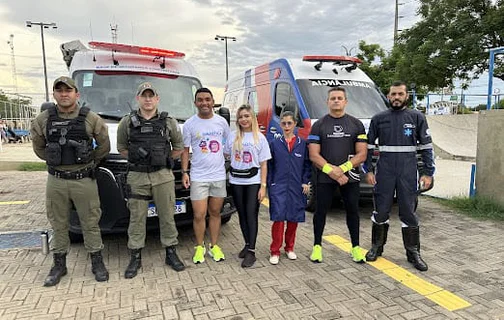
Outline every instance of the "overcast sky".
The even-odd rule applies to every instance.
[[[225,83],[225,51],[223,42],[213,40],[216,34],[237,37],[237,42],[228,42],[229,70],[230,76],[247,68],[281,57],[295,58],[307,54],[345,54],[342,44],[349,49],[355,48],[359,40],[379,44],[387,50],[392,47],[394,20],[394,0],[356,0],[352,1],[292,0],[266,0],[244,1],[216,0],[147,0],[136,2],[114,0],[100,1],[93,0],[64,2],[53,0],[0,0],[0,28],[3,39],[0,43],[0,88],[6,92],[14,92],[10,48],[8,44],[9,35],[13,33],[18,92],[34,97],[34,103],[39,104],[44,98],[43,68],[40,31],[39,27],[26,28],[25,23],[28,19],[35,22],[57,22],[58,29],[44,29],[49,83],[58,76],[68,74],[59,49],[61,43],[77,39],[84,43],[91,41],[111,41],[110,24],[118,25],[118,42],[123,43],[156,47],[185,52],[187,58],[195,67],[204,85],[217,91],[217,103]],[[417,2],[413,0],[405,0],[400,9],[399,29],[406,29],[418,20],[415,14]],[[356,48],[351,53],[356,54]]]

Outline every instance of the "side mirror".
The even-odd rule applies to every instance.
[[[229,126],[230,122],[230,113],[229,109],[225,107],[221,107],[220,109],[219,107],[218,114],[221,116],[225,118]]]
[[[56,106],[55,103],[51,102],[46,102],[42,103],[40,108],[40,112],[42,112],[52,107],[55,107]]]

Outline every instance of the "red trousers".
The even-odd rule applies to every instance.
[[[280,255],[280,249],[283,243],[284,235],[284,221],[275,221],[272,225],[272,242],[270,248],[271,255]],[[297,222],[287,222],[287,227],[285,231],[285,251],[288,252],[293,251],[295,240],[296,232],[298,224]]]

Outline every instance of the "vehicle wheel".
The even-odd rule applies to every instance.
[[[230,216],[222,218],[221,220],[221,224],[223,225],[229,222],[232,216],[230,214]]]
[[[83,235],[81,234],[76,233],[69,231],[69,236],[71,244],[72,243],[82,243],[83,241]]]
[[[315,191],[313,187],[312,185],[312,187],[309,194],[307,196],[307,203],[305,209],[306,211],[314,213],[316,209],[316,202]]]

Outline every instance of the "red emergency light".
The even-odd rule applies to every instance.
[[[116,52],[128,53],[158,57],[164,57],[168,58],[181,59],[185,57],[185,53],[168,50],[156,48],[136,46],[131,45],[114,43],[100,42],[92,41],[94,42],[89,42],[89,46],[94,49],[109,50]]]
[[[305,55],[307,56],[303,56],[303,61],[312,62],[333,62],[342,64],[347,63],[352,63],[361,64],[362,62],[361,60],[355,57],[347,56],[342,56],[320,55]]]

